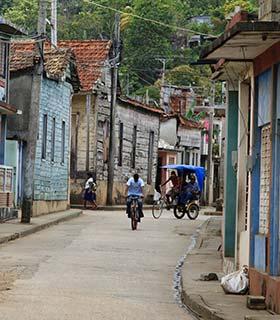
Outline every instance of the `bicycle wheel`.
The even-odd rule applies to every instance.
[[[178,219],[182,219],[185,215],[186,212],[185,207],[181,212],[179,209],[177,205],[176,204],[173,208],[173,212],[175,217]]]
[[[161,215],[163,211],[164,207],[164,201],[165,200],[161,199],[157,201],[154,201],[152,209],[152,214],[155,219],[159,219],[159,218]]]
[[[187,210],[187,215],[190,220],[194,220],[198,217],[199,213],[199,208],[197,204],[193,203],[191,204],[190,204]]]
[[[131,226],[132,230],[137,230],[137,226],[138,222],[136,210],[137,210],[136,206],[134,206],[136,205],[132,206],[131,211]]]

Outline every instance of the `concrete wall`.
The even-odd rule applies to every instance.
[[[70,101],[72,88],[70,84],[66,83],[59,83],[44,78],[42,82],[41,93],[39,123],[39,132],[36,149],[36,156],[34,178],[34,201],[33,216],[37,215],[66,209],[68,205],[69,164],[69,147],[70,125],[69,121],[71,108]],[[43,118],[45,114],[48,116],[46,159],[42,159]],[[51,151],[52,121],[53,117],[56,119],[55,142],[55,158],[53,162],[51,159]],[[62,163],[62,121],[65,121],[65,130],[64,163]]]
[[[115,173],[113,197],[115,203],[123,203],[125,200],[125,196],[124,189],[127,179],[137,172],[144,181],[147,184],[148,168],[148,158],[149,140],[150,132],[153,131],[154,133],[153,160],[152,158],[152,183],[149,185],[146,185],[145,192],[147,196],[153,194],[154,187],[156,176],[158,157],[159,125],[160,127],[159,115],[147,111],[143,111],[139,108],[133,106],[131,107],[125,104],[118,102],[116,112],[116,117],[115,136],[116,140],[115,165]],[[123,156],[122,166],[118,166],[119,131],[119,122],[123,123]],[[133,130],[134,126],[137,126],[137,134],[136,159],[135,168],[132,168],[131,163],[132,144]]]
[[[176,118],[172,118],[168,120],[160,123],[160,138],[162,139],[169,144],[173,146],[177,143],[177,120]]]

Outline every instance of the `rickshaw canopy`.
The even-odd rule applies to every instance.
[[[177,170],[178,174],[178,175],[189,174],[195,174],[201,192],[203,189],[204,182],[205,176],[205,168],[203,167],[194,166],[190,165],[185,165],[181,164],[177,165],[173,164],[175,165],[168,165],[161,167],[165,169]]]

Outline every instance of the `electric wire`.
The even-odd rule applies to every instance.
[[[123,14],[148,22],[156,24],[167,27],[173,29],[179,30],[201,35],[206,36],[217,37],[215,36],[210,34],[198,32],[194,30],[177,26],[175,25],[168,24],[160,21],[148,18],[131,13],[126,12],[107,6],[97,3],[93,1],[90,1],[90,3],[96,6],[101,8],[106,9],[113,11],[117,13]]]

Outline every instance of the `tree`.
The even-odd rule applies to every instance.
[[[3,11],[5,18],[6,18],[18,26],[34,34],[37,30],[38,8],[38,1],[36,0],[15,0],[13,1],[9,1],[10,7],[6,6],[6,10],[4,11]]]
[[[162,65],[158,58],[169,58],[172,54],[171,40],[172,30],[168,27],[159,25],[133,17],[123,35],[124,45],[124,58],[123,63],[129,72],[137,74],[139,78],[139,85],[134,88],[135,90],[139,89],[142,85],[153,84],[159,76]],[[174,16],[172,13],[174,1],[170,0],[152,1],[154,0],[135,0],[133,8],[134,13],[147,19],[156,20],[168,24],[172,24]]]
[[[234,11],[236,7],[240,7],[243,10],[245,10],[249,12],[255,12],[257,9],[257,4],[255,0],[227,0],[224,5],[223,8],[225,15],[227,15],[233,12],[235,12]]]

